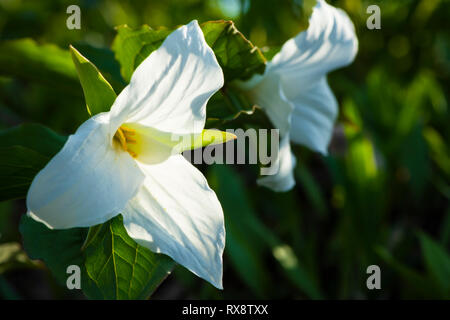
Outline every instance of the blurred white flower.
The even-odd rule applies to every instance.
[[[309,28],[285,43],[280,51],[267,65],[265,73],[261,76],[257,75],[248,81],[238,83],[239,87],[244,90],[254,104],[259,105],[266,113],[275,127],[279,129],[281,138],[279,157],[280,170],[277,174],[260,178],[257,183],[277,191],[289,191],[295,184],[293,170],[296,160],[290,149],[290,141],[304,145],[315,151],[325,154],[331,138],[333,127],[338,111],[337,101],[327,83],[326,74],[331,71],[349,64],[354,60],[358,47],[358,43],[353,24],[345,12],[329,5],[324,0],[318,0],[309,21]]]
[[[27,195],[28,214],[35,219],[46,224],[49,228],[60,229],[79,227],[88,227],[102,223],[119,214],[123,215],[124,225],[130,237],[143,246],[155,252],[167,254],[180,264],[217,287],[222,289],[222,257],[225,241],[225,234],[223,213],[220,203],[201,172],[183,158],[177,142],[172,141],[172,137],[201,136],[205,124],[207,100],[223,85],[223,73],[196,20],[170,34],[161,46],[142,62],[135,71],[129,84],[116,99],[109,112],[96,115],[82,124],[75,134],[71,135],[62,149],[34,179]]]

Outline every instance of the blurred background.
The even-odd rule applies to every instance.
[[[331,299],[450,298],[450,169],[448,92],[450,64],[449,29],[450,1],[440,0],[365,1],[355,0],[327,1],[345,10],[354,22],[359,42],[359,53],[353,65],[331,73],[328,80],[340,104],[340,113],[328,156],[324,157],[301,147],[294,148],[298,161],[296,172],[297,185],[291,192],[278,194],[256,186],[257,169],[246,165],[215,165],[202,168],[223,206],[226,219],[227,241],[224,259],[224,291],[219,291],[181,267],[176,267],[173,273],[155,292],[153,299],[235,299],[258,298],[293,299]],[[3,49],[8,40],[30,38],[40,44],[53,44],[65,50],[72,43],[103,71],[116,80],[111,82],[118,93],[125,84],[120,76],[118,63],[112,63],[110,47],[116,33],[114,27],[123,23],[135,28],[141,25],[173,27],[196,19],[201,22],[220,19],[232,19],[240,31],[269,56],[287,40],[305,28],[308,0],[176,0],[166,1],[146,0],[38,1],[0,0],[0,130],[26,122],[41,123],[62,134],[71,134],[87,117],[82,90],[72,66],[56,72],[51,65],[60,52],[51,46],[45,64],[34,64],[32,45],[27,52],[17,55]],[[83,298],[82,293],[70,291],[58,285],[42,264],[29,263],[22,249],[18,223],[25,210],[24,199],[0,203],[0,298],[9,299]],[[367,7],[375,3],[381,8],[381,30],[370,30],[366,27]],[[81,30],[68,30],[66,7],[75,3],[81,7]],[[368,290],[366,268],[377,264],[381,270],[381,290]],[[6,257],[6,252],[13,252],[16,258]]]

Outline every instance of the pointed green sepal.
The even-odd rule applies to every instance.
[[[71,45],[70,47],[71,55],[77,71],[78,75],[84,94],[88,111],[91,116],[103,112],[109,111],[113,103],[116,98],[116,94],[111,86],[94,64],[93,64]]]

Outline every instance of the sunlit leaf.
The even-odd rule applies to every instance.
[[[72,56],[85,97],[87,109],[90,115],[94,115],[103,112],[108,112],[110,109],[116,97],[116,94],[111,86],[96,67],[79,52],[75,48],[71,46],[70,49]]]
[[[8,40],[0,43],[0,73],[6,75],[47,83],[57,88],[63,89],[72,92],[77,90],[76,81],[76,70],[71,60],[69,51],[60,48],[53,44],[38,44],[32,39]]]

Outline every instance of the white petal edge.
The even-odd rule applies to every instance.
[[[127,202],[135,196],[144,178],[142,173],[130,155],[122,150],[115,149],[114,144],[110,144],[109,125],[109,117],[107,113],[102,113],[91,118],[81,125],[75,134],[71,135],[64,146],[37,175],[32,182],[26,200],[29,216],[53,229],[63,229],[77,227],[87,227],[102,223],[117,215],[124,209]]]
[[[283,87],[285,93],[288,98],[294,96],[299,92],[303,92],[308,88],[310,83],[323,77],[326,73],[349,64],[354,60],[358,49],[358,42],[353,23],[344,11],[327,4],[324,0],[318,0],[316,5],[310,18],[308,29],[299,33],[296,37],[291,39],[285,43],[279,53],[275,55],[271,62],[268,63],[268,73],[273,72],[277,72],[284,78],[286,86]]]
[[[319,0],[312,13],[308,29],[287,42],[280,51],[268,65],[268,73],[276,73],[280,75],[282,82],[282,90],[289,101],[295,106],[291,118],[291,140],[296,143],[304,145],[313,150],[327,155],[327,149],[332,135],[333,127],[338,111],[337,101],[327,83],[326,74],[331,71],[349,64],[354,60],[358,49],[358,43],[353,24],[345,12],[329,5],[324,0]]]
[[[289,138],[288,134],[281,139],[280,144],[280,148],[278,156],[276,162],[279,166],[279,170],[277,174],[262,177],[257,180],[257,184],[261,186],[267,187],[276,192],[286,192],[292,189],[295,185],[294,172],[293,173],[296,163],[296,159],[294,155],[291,150]]]
[[[136,197],[131,200],[123,213],[124,225],[129,235],[139,244],[155,252],[166,254],[195,274],[211,283],[218,288],[222,290],[222,256],[225,243],[225,232],[223,212],[220,204],[214,192],[209,187],[203,174],[198,170],[181,155],[174,155],[161,163],[152,165],[138,164],[146,175],[145,181]]]
[[[117,98],[111,109],[112,133],[124,122],[134,122],[166,132],[181,134],[189,133],[200,133],[204,126],[206,118],[206,103],[213,94],[222,87],[224,82],[223,73],[211,48],[207,44],[196,19],[188,24],[177,29],[168,36],[160,47],[149,55],[137,68],[133,74],[130,83]]]

